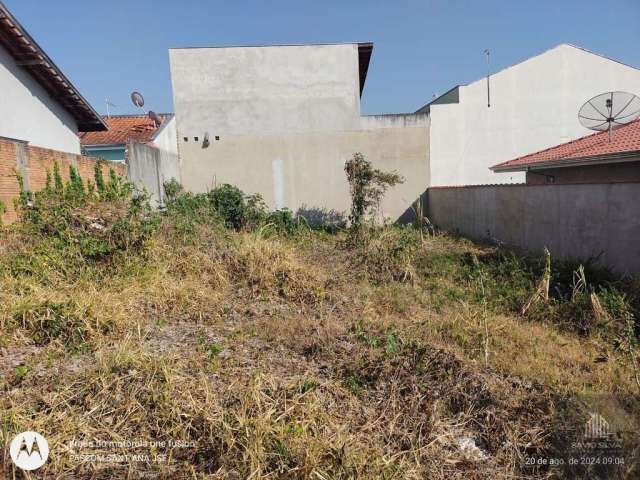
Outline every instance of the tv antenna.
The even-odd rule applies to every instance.
[[[487,67],[487,78],[486,76],[487,82],[487,103],[488,109],[490,106],[490,52],[487,48],[486,50],[485,48],[484,53],[486,55]]]
[[[633,94],[627,92],[617,91],[612,92],[607,92],[596,96],[587,101],[579,110],[578,117],[581,124],[586,128],[597,131],[609,131],[609,140],[611,140],[611,131],[640,118],[640,98]]]
[[[117,105],[113,103],[107,98],[105,99],[106,104],[107,114],[107,118],[110,118],[110,107],[117,108]]]

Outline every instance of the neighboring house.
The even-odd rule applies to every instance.
[[[489,166],[581,137],[590,131],[580,125],[577,117],[580,107],[595,95],[609,91],[625,91],[640,95],[640,70],[572,45],[563,44],[490,75],[490,102],[487,98],[487,79],[483,78],[472,83],[455,87],[416,112],[430,115],[430,186],[449,186],[524,182],[525,174],[515,171],[490,172]]]
[[[79,131],[99,131],[107,129],[104,122],[91,106],[3,4],[0,3],[0,137],[26,142],[32,145],[72,153],[80,153],[80,145],[77,135]]]
[[[185,187],[193,191],[203,191],[221,183],[232,183],[249,193],[260,193],[272,208],[288,207],[294,211],[308,211],[322,208],[345,212],[349,206],[349,192],[343,165],[355,152],[361,152],[378,168],[398,171],[406,180],[389,191],[381,207],[382,214],[395,220],[410,211],[410,206],[428,187],[428,116],[424,114],[408,114],[360,116],[360,99],[365,83],[373,47],[371,43],[339,44],[170,49],[170,62],[182,180]]]
[[[495,165],[490,169],[496,172],[526,172],[526,184],[543,184],[552,183],[561,184],[627,182],[640,182],[640,119],[611,131],[611,139],[607,131],[595,133],[576,140],[528,155]]]
[[[106,160],[123,162],[126,158],[126,148],[129,141],[150,145],[177,155],[177,135],[175,125],[175,118],[173,114],[158,114],[162,121],[161,125],[157,125],[146,115],[114,115],[102,117],[108,128],[108,130],[99,132],[80,132],[80,138],[83,152],[88,155],[101,158]]]

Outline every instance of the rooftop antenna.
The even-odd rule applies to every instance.
[[[486,55],[487,67],[487,77],[486,75],[487,83],[487,106],[490,107],[490,56],[490,52],[487,48],[486,50],[485,48],[484,53]]]
[[[617,91],[603,93],[596,96],[587,101],[579,110],[578,117],[581,124],[586,128],[597,131],[608,131],[609,142],[611,139],[611,131],[640,118],[640,98],[633,94],[627,92]]]
[[[105,99],[106,104],[107,114],[107,118],[110,118],[110,107],[117,108],[117,105],[113,103],[107,98]]]

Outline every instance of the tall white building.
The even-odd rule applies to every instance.
[[[640,96],[640,70],[622,63],[569,44],[562,44],[540,54],[491,75],[489,100],[487,93],[487,79],[483,78],[467,85],[457,86],[420,109],[416,113],[428,113],[430,118],[429,141],[430,186],[437,186],[525,182],[525,174],[521,172],[495,173],[488,169],[492,165],[579,138],[591,132],[578,122],[578,111],[585,102],[596,95],[609,91],[626,91]]]

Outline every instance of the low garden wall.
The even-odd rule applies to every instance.
[[[52,172],[54,163],[58,163],[63,180],[68,180],[70,166],[74,166],[85,181],[89,179],[93,181],[95,164],[99,159],[71,153],[42,148],[28,145],[27,143],[0,138],[0,201],[5,207],[5,211],[1,218],[4,223],[10,223],[16,220],[16,214],[13,200],[19,196],[20,190],[16,174],[20,174],[23,178],[25,190],[38,191],[45,187],[47,171]],[[128,167],[123,163],[110,163],[102,167],[105,178],[108,174],[108,168],[112,168],[121,176],[126,176]]]

